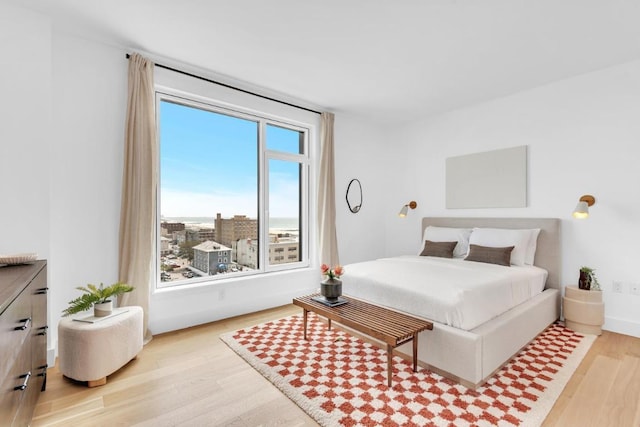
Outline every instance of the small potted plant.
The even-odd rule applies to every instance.
[[[99,287],[89,283],[86,287],[78,287],[76,288],[84,293],[81,296],[69,302],[69,306],[62,312],[64,316],[75,314],[90,309],[93,305],[94,309],[94,315],[97,317],[103,317],[111,314],[113,307],[113,302],[111,298],[134,290],[134,287],[120,282],[118,282],[106,287],[101,283]]]
[[[580,272],[578,284],[579,288],[585,290],[592,290],[596,291],[601,289],[595,273],[595,269],[588,267],[584,266],[580,268]]]

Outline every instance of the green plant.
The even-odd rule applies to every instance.
[[[586,274],[584,275],[588,278],[590,285],[590,290],[601,290],[600,285],[597,278],[595,273],[595,269],[585,266],[584,266],[580,268],[580,272]]]
[[[106,287],[101,283],[99,287],[89,283],[86,287],[82,286],[75,288],[85,293],[69,302],[69,306],[62,312],[64,317],[66,316],[81,312],[90,309],[94,304],[98,304],[106,302],[112,297],[120,295],[134,290],[134,287],[120,282],[118,282]]]

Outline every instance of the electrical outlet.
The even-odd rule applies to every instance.
[[[629,292],[632,294],[636,295],[640,295],[640,283],[634,282],[636,283],[630,283]]]
[[[613,281],[612,284],[612,288],[613,292],[618,293],[622,293],[623,291],[623,286],[622,282],[618,281]]]

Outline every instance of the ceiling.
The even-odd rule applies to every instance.
[[[198,67],[323,109],[359,114],[384,123],[409,120],[474,104],[562,79],[640,58],[640,1],[632,0],[276,0],[0,0],[39,11],[52,17],[55,30],[76,34],[170,59],[189,67]]]

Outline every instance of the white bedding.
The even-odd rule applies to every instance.
[[[491,264],[453,259],[419,256],[401,256],[347,265],[342,280],[344,294],[396,309],[465,330],[470,330],[516,306],[543,291],[547,276],[547,271],[536,266],[512,266],[508,267]]]

